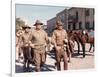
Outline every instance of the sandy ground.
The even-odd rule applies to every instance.
[[[84,58],[82,58],[82,55],[78,55],[74,56],[71,58],[71,62],[69,63],[68,64],[68,70],[72,70],[85,69],[90,69],[94,68],[94,56],[93,47],[91,51],[92,52],[88,52],[90,45],[88,44],[86,44],[86,57]],[[42,68],[41,67],[41,71],[57,71],[55,64],[56,60],[55,62],[55,58],[54,53],[50,53],[46,55],[48,56],[47,57],[46,62]],[[18,73],[27,72],[35,72],[35,66],[34,65],[30,65],[30,69],[28,70],[24,69],[23,66],[23,60],[20,61],[22,62],[16,62],[16,70],[14,70]],[[63,62],[61,62],[61,68],[63,71]],[[77,45],[75,42],[75,46],[74,49],[77,50]],[[75,54],[77,54],[76,51]],[[80,54],[82,53],[81,51]]]

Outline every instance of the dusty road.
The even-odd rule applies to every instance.
[[[86,57],[84,58],[82,58],[82,55],[78,55],[74,56],[71,58],[71,62],[69,63],[68,64],[68,70],[72,70],[85,69],[89,69],[94,68],[94,56],[93,47],[91,51],[92,52],[88,52],[90,45],[88,44],[86,44]],[[47,57],[45,65],[41,68],[41,71],[56,71],[55,62],[56,62],[55,59],[54,53],[50,53],[46,55],[48,56]],[[22,59],[20,63],[16,62],[16,71],[17,73],[28,72],[36,72],[34,70],[35,66],[34,65],[30,65],[30,70],[28,70],[28,71],[23,68],[23,61]],[[77,50],[77,45],[76,43],[74,49]],[[63,71],[63,62],[61,62],[61,65]],[[80,54],[82,53],[81,51]],[[75,53],[76,55],[76,52]]]

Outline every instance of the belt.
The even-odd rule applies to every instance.
[[[65,46],[62,44],[57,44],[57,46]]]
[[[42,45],[33,45],[36,46],[44,46],[44,44],[40,44]]]
[[[45,45],[43,44],[41,45],[34,45],[34,49],[36,49],[40,50],[44,49]]]

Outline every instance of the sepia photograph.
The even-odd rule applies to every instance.
[[[27,73],[31,72],[32,73],[37,72],[41,72],[60,71],[79,70],[95,69],[95,62],[94,60],[95,56],[95,41],[94,43],[95,37],[95,18],[94,20],[95,13],[95,9],[93,8],[80,7],[58,6],[43,5],[23,4],[15,4],[15,72],[18,73]]]

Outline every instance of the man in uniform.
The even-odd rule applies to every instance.
[[[67,43],[68,41],[67,33],[66,32],[63,28],[63,23],[61,21],[57,21],[56,23],[57,27],[56,31],[55,29],[52,36],[52,42],[54,45],[56,52],[55,50],[56,55],[57,69],[57,70],[61,70],[61,66],[60,61],[61,63],[61,58],[63,58],[64,64],[64,70],[67,70],[68,63],[67,62],[67,56],[66,51],[64,47],[64,43]]]
[[[48,42],[48,36],[46,32],[42,29],[43,23],[38,20],[37,20],[35,24],[33,25],[37,27],[36,28],[31,34],[31,44],[30,44],[34,51],[34,62],[36,66],[36,71],[39,72],[42,65],[45,63],[46,59],[46,54],[45,47]]]
[[[25,30],[25,31],[22,36],[21,38],[22,40],[22,44],[23,42],[22,46],[23,50],[24,62],[24,67],[27,67],[28,68],[31,61],[31,56],[30,43],[30,38],[31,32],[29,31],[30,27],[26,25],[26,26],[22,28]],[[26,64],[27,64],[27,65],[26,66]]]
[[[16,61],[18,58],[18,62],[19,61],[22,54],[22,46],[21,48],[22,44],[21,37],[23,35],[24,31],[22,27],[20,27],[18,31],[16,33]]]

